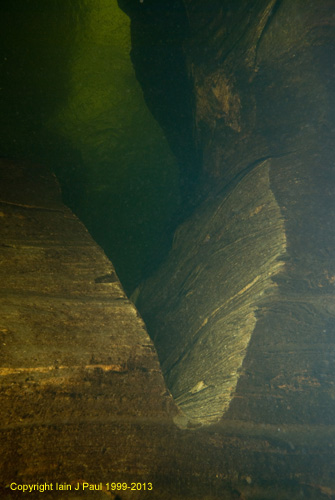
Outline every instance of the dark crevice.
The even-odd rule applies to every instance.
[[[176,156],[180,169],[180,184],[184,209],[193,204],[193,193],[199,177],[201,165],[201,152],[197,149],[193,135],[194,94],[193,85],[187,71],[183,46],[189,35],[188,21],[184,5],[181,0],[168,0],[163,2],[159,1],[147,0],[142,3],[128,0],[118,0],[119,7],[131,17],[131,34],[132,44],[131,57],[138,80],[142,87],[145,100],[151,112],[163,129],[172,150]]]

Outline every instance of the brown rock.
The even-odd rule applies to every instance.
[[[93,483],[119,481],[140,476],[142,482],[149,478],[155,464],[150,435],[157,432],[157,422],[169,426],[177,412],[171,397],[166,389],[154,347],[134,306],[125,295],[112,265],[81,223],[62,203],[56,179],[43,168],[1,160],[0,169],[1,278],[0,373],[1,456],[0,473],[3,484],[44,482],[75,483],[80,480]],[[144,459],[136,465],[137,457],[142,454],[143,446],[147,451]]]

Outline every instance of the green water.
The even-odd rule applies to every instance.
[[[0,21],[2,35],[1,62],[1,114],[0,155],[37,161],[53,169],[60,180],[64,200],[82,220],[113,262],[124,286],[129,293],[160,261],[169,249],[173,224],[180,206],[179,168],[162,130],[147,108],[130,59],[131,42],[129,17],[119,8],[116,0],[61,1],[51,0],[20,0],[2,3]]]

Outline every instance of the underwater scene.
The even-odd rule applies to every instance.
[[[0,284],[0,499],[222,500],[327,500],[335,498],[335,139],[334,75],[335,7],[333,0],[31,0],[2,0],[0,8]]]

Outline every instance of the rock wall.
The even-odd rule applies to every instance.
[[[333,427],[328,425],[292,425],[266,425],[252,421],[226,420],[222,424],[199,428],[203,413],[194,421],[180,412],[166,389],[154,347],[135,308],[125,296],[112,265],[72,212],[61,203],[59,190],[55,178],[41,167],[1,159],[0,180],[1,283],[0,368],[0,496],[5,500],[19,500],[23,494],[16,485],[53,485],[53,490],[33,491],[29,496],[52,500],[59,497],[125,500],[132,500],[257,499],[311,498],[321,500],[334,493],[334,455],[332,447]],[[268,260],[260,263],[262,274],[256,280],[253,268],[249,268],[248,286],[231,300],[237,312],[219,310],[217,315],[234,323],[240,309],[249,316],[238,332],[240,343],[247,343],[254,320],[254,310],[249,300],[264,302],[261,293],[266,287],[269,299],[277,292],[267,272],[276,272],[276,255],[283,252],[282,226],[277,207],[265,182],[263,186],[266,206],[253,213],[246,211],[244,197],[240,197],[241,211],[236,214],[239,227],[250,226],[250,235],[257,219],[264,221],[275,245],[272,256],[265,247]],[[228,199],[218,207],[217,200],[207,209],[217,208],[217,219],[213,221],[211,239],[186,223],[187,229],[213,250],[220,241],[219,228]],[[236,189],[245,188],[268,178],[268,164],[264,161]],[[212,336],[210,330],[205,340],[219,350],[222,345],[219,328]],[[126,483],[128,489],[111,490],[112,482]],[[193,390],[194,395],[204,395],[206,391],[201,382]],[[224,368],[224,362],[220,367],[212,351],[210,360],[215,368]],[[198,298],[199,307],[206,302],[206,286],[202,290],[203,302]],[[199,280],[206,271],[203,266],[194,277]],[[231,384],[237,383],[233,373],[227,373]],[[216,319],[214,313],[207,323],[212,327]],[[235,357],[239,363],[245,353],[239,352]],[[181,247],[178,234],[175,244],[179,252]],[[222,295],[223,286],[218,291],[216,301]],[[248,347],[245,360],[253,352]],[[246,278],[237,272],[242,284]],[[130,490],[134,483],[142,488]],[[212,263],[220,262],[220,253]],[[320,396],[319,386],[312,386]],[[234,266],[241,266],[236,257]],[[250,190],[250,205],[254,193]]]
[[[196,191],[203,201],[185,223],[177,230],[173,248],[167,261],[160,271],[141,287],[137,303],[156,345],[169,387],[181,407],[194,422],[207,424],[221,418],[269,423],[308,423],[331,424],[335,411],[332,394],[335,385],[333,348],[334,342],[334,233],[331,228],[334,212],[334,192],[333,147],[334,115],[331,110],[334,102],[332,54],[334,50],[334,2],[270,1],[210,2],[210,6],[199,0],[184,0],[190,31],[183,45],[195,92],[194,123],[196,140],[203,152],[202,175]]]
[[[274,300],[278,289],[272,279],[281,269],[286,252],[286,241],[283,218],[269,185],[269,161],[262,161],[225,195],[220,195],[203,204],[190,219],[178,229],[169,259],[157,275],[147,282],[139,298],[138,307],[145,312],[146,321],[152,326],[163,370],[176,401],[195,424],[216,422],[228,408],[231,400],[257,319],[256,314],[264,302]],[[158,291],[156,286],[159,282],[165,285]]]
[[[0,465],[1,497],[19,498],[22,492],[9,490],[9,483],[28,484],[50,482],[76,485],[78,481],[93,483],[134,480],[151,481],[160,469],[158,456],[153,460],[160,430],[173,428],[172,419],[178,412],[165,386],[154,347],[133,304],[127,299],[112,265],[81,223],[61,201],[59,188],[54,177],[41,167],[1,159],[0,166],[1,281],[0,374],[1,395],[0,400],[0,434],[1,452]],[[60,492],[47,493],[47,498],[58,498]]]
[[[10,482],[30,483],[40,481],[100,483],[117,479],[154,483],[154,491],[124,492],[117,495],[107,491],[92,492],[92,498],[223,499],[287,499],[310,498],[323,500],[334,496],[334,278],[333,63],[333,2],[273,1],[184,1],[182,29],[187,16],[187,33],[179,37],[194,92],[191,100],[195,149],[203,155],[202,169],[197,162],[192,186],[194,210],[177,231],[171,255],[159,272],[140,288],[139,301],[164,367],[167,380],[186,416],[178,410],[164,384],[155,351],[139,317],[122,290],[113,267],[72,213],[60,203],[58,188],[46,170],[2,160],[0,208],[2,266],[1,385],[1,496],[6,499],[21,498],[22,494],[8,490]],[[126,1],[135,7],[128,12],[134,17],[144,3],[147,13],[154,4],[156,16],[161,16],[178,1]],[[46,499],[59,497],[59,492],[43,493]],[[177,140],[177,123],[168,140]],[[132,29],[143,27],[138,17]],[[192,160],[183,175],[191,175]],[[158,102],[147,98],[153,108]],[[183,146],[181,138],[174,151]],[[169,117],[179,115],[175,108]]]

